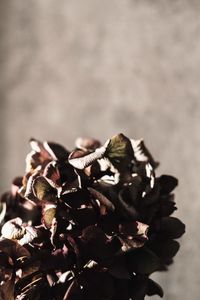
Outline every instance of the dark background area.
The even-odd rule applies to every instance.
[[[200,270],[199,253],[200,241],[199,228],[200,200],[200,120],[200,2],[193,0],[162,0],[149,1],[145,0],[94,0],[74,1],[32,0],[26,1],[2,0],[0,4],[0,135],[1,139],[0,154],[1,171],[0,182],[0,192],[8,189],[12,178],[24,173],[24,157],[29,150],[28,141],[30,137],[60,142],[72,150],[76,136],[90,136],[98,138],[103,142],[116,133],[122,132],[130,137],[139,138],[143,137],[155,158],[161,163],[157,173],[171,174],[179,178],[179,186],[176,191],[176,198],[179,209],[176,215],[186,223],[187,231],[181,241],[182,246],[169,272],[156,275],[158,281],[165,288],[164,300],[198,300],[200,292]]]

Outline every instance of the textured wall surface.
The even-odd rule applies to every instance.
[[[24,173],[24,155],[28,150],[28,139],[33,136],[39,139],[55,140],[71,147],[76,136],[97,136],[103,141],[117,132],[123,132],[129,136],[137,138],[143,137],[154,155],[162,163],[157,173],[166,173],[176,175],[181,182],[175,194],[179,208],[177,215],[187,224],[187,232],[182,239],[182,247],[168,273],[158,274],[157,279],[165,288],[165,300],[198,300],[200,292],[200,261],[199,257],[200,237],[198,228],[200,209],[200,181],[199,177],[200,165],[200,45],[200,1],[173,0],[87,0],[81,1],[67,0],[31,0],[27,1],[1,0],[0,5],[0,113],[1,146],[0,151],[1,171],[0,192],[8,188],[13,176]]]

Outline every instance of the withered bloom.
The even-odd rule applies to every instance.
[[[31,151],[26,158],[26,170],[24,176],[15,178],[12,184],[11,191],[2,195],[0,205],[0,224],[1,228],[0,249],[0,299],[4,300],[44,300],[142,300],[147,295],[156,295],[163,296],[162,288],[149,277],[152,273],[159,270],[167,270],[179,248],[177,240],[185,232],[185,226],[178,218],[170,216],[176,209],[173,191],[178,183],[177,179],[169,175],[156,176],[155,170],[159,164],[153,158],[142,140],[129,139],[122,134],[118,134],[102,145],[98,140],[89,138],[77,138],[76,147],[71,153],[62,146],[51,142],[41,142],[35,139],[30,140]]]

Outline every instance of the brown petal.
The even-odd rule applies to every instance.
[[[4,202],[0,202],[0,225],[2,223],[6,214],[6,208],[7,210],[6,206],[6,203]]]
[[[161,194],[167,194],[171,192],[178,184],[178,180],[174,177],[169,175],[163,175],[159,177],[158,181],[161,187]]]
[[[30,257],[30,254],[28,250],[24,247],[20,245],[16,241],[5,238],[0,240],[0,250],[7,253],[12,259],[14,261],[18,258],[23,256]]]
[[[73,189],[68,190],[61,195],[61,197],[62,201],[72,208],[81,208],[81,205],[89,205],[90,203],[90,195],[88,191],[89,190],[77,188],[73,188]]]
[[[109,140],[105,143],[104,147],[106,148],[105,157],[109,159],[116,169],[120,170],[126,168],[126,169],[130,167],[129,166],[134,156],[133,157],[133,152],[130,140],[127,137],[120,133],[114,136]]]
[[[1,232],[3,237],[9,239],[18,239],[22,238],[25,232],[25,228],[22,225],[22,219],[18,217],[18,218],[13,219],[6,222],[3,226]]]
[[[62,145],[56,143],[50,142],[44,142],[43,145],[44,148],[50,155],[54,160],[65,160],[63,161],[67,160],[69,153]]]
[[[170,239],[166,239],[164,240],[155,240],[149,243],[148,245],[151,249],[156,255],[164,260],[164,261],[170,259],[174,257],[178,251],[180,247],[179,243],[177,241]]]
[[[133,147],[134,155],[135,157],[138,162],[146,162],[151,164],[153,168],[156,168],[159,164],[159,163],[155,161],[150,153],[146,147],[144,143],[143,139],[137,140],[131,139],[132,149]]]
[[[32,150],[31,152],[27,154],[26,159],[26,173],[31,173],[35,171],[35,169],[36,169],[42,165],[42,163],[40,153],[36,152]]]
[[[93,196],[99,201],[101,205],[106,207],[107,210],[114,211],[115,209],[114,205],[113,204],[108,198],[98,191],[90,187],[88,189]]]
[[[44,227],[51,228],[54,217],[55,219],[56,211],[56,207],[55,205],[49,206],[51,205],[46,205],[45,207],[44,205],[43,212],[42,223],[46,226]]]
[[[69,156],[69,163],[73,166],[78,169],[83,169],[87,167],[97,160],[102,158],[104,154],[106,149],[103,147],[99,148],[98,147],[95,151],[91,153],[87,151],[80,150],[76,150],[72,152]]]
[[[93,138],[84,138],[80,137],[76,139],[75,144],[78,149],[87,150],[94,150],[100,147],[101,145],[100,141],[97,140]]]
[[[150,278],[148,279],[147,294],[148,296],[157,295],[158,295],[162,298],[164,295],[164,293],[161,286],[157,283],[151,279]]]
[[[37,203],[38,201],[38,200],[35,195],[33,191],[33,183],[38,176],[38,172],[35,172],[34,174],[28,177],[28,180],[26,175],[25,177],[24,175],[24,179],[23,180],[25,184],[27,185],[23,187],[26,189],[25,190],[24,197],[34,203],[34,202]],[[19,191],[21,196],[23,197],[23,195],[24,189],[22,189]],[[28,182],[25,183],[25,181],[26,181]]]
[[[127,258],[128,264],[131,270],[136,273],[145,274],[150,274],[160,269],[162,265],[160,258],[155,255],[152,251],[148,249],[143,247],[143,248],[136,250],[133,252],[127,253]]]
[[[38,199],[42,201],[44,200],[52,202],[55,202],[56,200],[57,194],[57,190],[51,186],[45,177],[41,176],[38,176],[33,182],[32,186],[34,194]]]
[[[57,163],[55,161],[51,161],[45,168],[43,174],[44,177],[48,179],[48,180],[51,184],[52,186],[57,187],[61,186],[60,173],[58,169]]]
[[[133,222],[128,222],[119,224],[119,232],[124,235],[131,237],[131,236],[138,239],[146,240],[148,239],[147,235],[149,227],[148,225],[137,221]]]
[[[23,246],[23,245],[31,243],[35,238],[37,238],[38,235],[37,232],[36,228],[32,227],[34,226],[26,226],[25,228],[25,232],[23,236],[19,241],[19,244]]]
[[[184,223],[181,222],[178,218],[174,217],[165,217],[161,219],[160,223],[160,227],[159,232],[160,234],[165,236],[166,237],[174,239],[181,237],[184,233],[185,231],[185,227]]]

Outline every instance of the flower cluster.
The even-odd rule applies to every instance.
[[[142,300],[147,295],[156,295],[163,296],[162,288],[149,277],[154,272],[160,270],[167,270],[179,248],[179,244],[176,240],[184,233],[185,225],[177,218],[170,216],[176,209],[173,191],[177,184],[177,179],[168,175],[156,177],[155,170],[158,165],[149,152],[142,140],[129,139],[121,133],[109,139],[103,146],[98,140],[87,138],[77,138],[76,147],[71,153],[62,146],[51,142],[41,142],[35,139],[30,140],[31,151],[26,158],[26,171],[24,176],[15,178],[10,191],[2,195],[0,205],[0,221],[1,227],[0,250],[0,299],[37,300],[43,299],[50,300]]]

